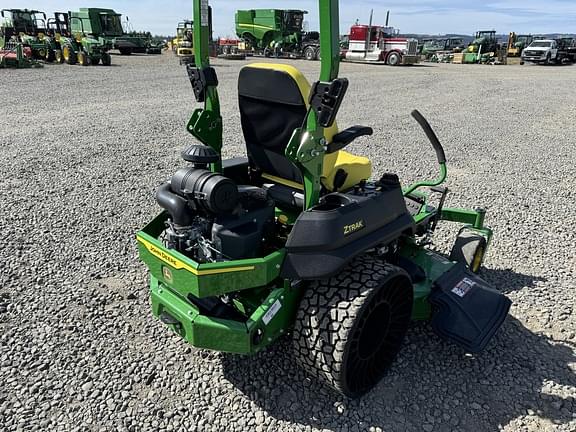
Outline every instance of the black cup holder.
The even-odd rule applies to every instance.
[[[311,210],[315,211],[319,211],[323,212],[336,210],[342,207],[349,205],[353,203],[352,199],[345,195],[336,193],[324,196],[320,201],[320,203]]]

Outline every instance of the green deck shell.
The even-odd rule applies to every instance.
[[[293,322],[300,293],[298,288],[293,288],[288,284],[272,290],[266,299],[249,318],[246,322],[242,322],[209,317],[201,315],[196,307],[152,276],[150,284],[153,315],[157,317],[166,312],[180,323],[167,325],[175,332],[195,347],[239,354],[250,354],[255,353],[265,348],[286,332]]]

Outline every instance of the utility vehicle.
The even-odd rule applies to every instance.
[[[157,202],[164,210],[136,235],[140,254],[151,274],[150,289],[153,315],[195,347],[241,354],[257,353],[284,337],[290,338],[294,359],[312,375],[348,397],[359,397],[379,382],[400,349],[411,320],[430,320],[435,333],[472,353],[483,349],[503,322],[511,302],[477,275],[493,233],[484,223],[485,211],[451,208],[445,205],[448,189],[441,186],[447,175],[445,151],[428,123],[418,111],[412,112],[436,151],[440,173],[439,178],[403,187],[395,173],[373,173],[371,160],[345,152],[344,148],[359,137],[373,134],[369,126],[356,126],[339,131],[336,118],[348,88],[348,80],[339,76],[338,0],[320,0],[321,68],[319,80],[311,85],[294,66],[259,62],[242,68],[238,80],[238,98],[241,122],[248,158],[222,160],[223,130],[216,71],[209,63],[208,1],[194,0],[195,63],[186,66],[196,99],[204,106],[195,110],[186,128],[197,141],[181,153],[187,164],[157,190]],[[450,256],[435,252],[432,240],[436,227],[444,221],[462,224]]]
[[[532,42],[528,47],[523,50],[521,58],[523,62],[527,62],[550,65],[555,64],[560,64],[571,63],[573,59],[565,42],[561,40],[547,39],[540,39]]]

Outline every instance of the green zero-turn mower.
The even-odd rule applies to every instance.
[[[482,350],[503,322],[511,302],[476,275],[493,233],[484,225],[485,211],[445,208],[446,157],[436,136],[419,111],[412,112],[436,150],[440,169],[439,179],[420,182],[403,189],[396,175],[383,173],[372,177],[370,160],[347,153],[343,149],[358,137],[372,134],[371,128],[358,125],[339,132],[335,120],[349,83],[338,76],[339,62],[338,0],[319,0],[322,54],[320,80],[311,86],[292,65],[254,64],[241,69],[238,85],[239,106],[248,159],[221,160],[222,127],[215,69],[210,67],[208,49],[209,35],[208,0],[194,0],[195,64],[186,66],[196,98],[204,106],[194,112],[186,128],[199,142],[181,153],[188,164],[157,190],[157,201],[164,210],[137,235],[140,255],[150,270],[153,315],[195,347],[241,354],[258,353],[285,335],[291,339],[295,358],[311,374],[348,397],[359,397],[379,382],[400,349],[411,320],[430,320],[435,333],[473,353]],[[448,258],[433,250],[431,237],[441,220],[463,225]]]

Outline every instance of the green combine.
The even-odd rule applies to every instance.
[[[78,11],[70,12],[71,26],[71,31],[73,34],[78,32],[85,31],[94,38],[99,40],[101,44],[108,45],[117,50],[123,55],[130,55],[134,53],[161,54],[161,49],[152,39],[151,35],[142,33],[133,32],[130,34],[125,33],[121,21],[122,15],[117,13],[112,9],[90,8],[80,8]]]
[[[303,57],[309,60],[315,60],[319,58],[320,51],[319,36],[317,32],[307,32],[303,31],[304,17],[307,11],[299,10],[258,9],[254,10],[238,10],[235,17],[237,36],[250,46],[256,53],[269,56]]]
[[[373,134],[369,126],[354,126],[340,131],[335,120],[340,109],[346,109],[347,78],[339,77],[339,5],[337,0],[319,0],[321,39],[321,69],[319,79],[311,85],[297,68],[283,64],[255,63],[241,69],[238,84],[239,113],[248,157],[222,160],[223,128],[216,70],[209,65],[208,1],[194,0],[194,37],[195,63],[186,66],[196,99],[204,106],[195,110],[186,128],[197,142],[181,152],[186,165],[158,189],[156,199],[162,210],[137,236],[140,257],[149,269],[152,312],[170,329],[197,348],[253,355],[285,337],[291,341],[292,356],[310,375],[348,397],[360,397],[380,381],[401,348],[411,320],[427,320],[441,338],[457,344],[467,353],[483,350],[506,318],[511,302],[477,275],[493,234],[485,224],[485,211],[446,207],[447,158],[435,133],[418,110],[412,113],[430,141],[439,161],[439,177],[403,187],[395,173],[373,173],[371,161],[343,150],[359,137]],[[435,250],[433,240],[437,225],[448,222],[459,224],[460,229],[449,257]]]

